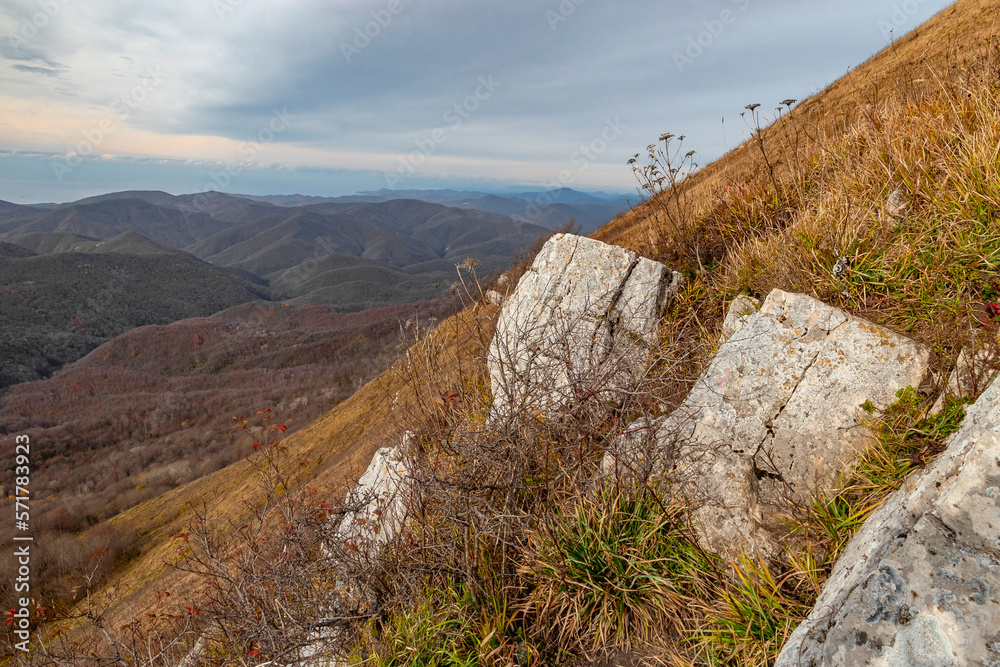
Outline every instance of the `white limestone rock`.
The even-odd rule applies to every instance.
[[[359,510],[345,513],[338,528],[338,537],[356,546],[371,549],[379,547],[391,541],[402,529],[406,516],[406,499],[411,475],[405,454],[409,433],[401,446],[381,448],[375,454],[368,468],[348,495],[346,503],[350,505],[360,502]]]
[[[663,307],[679,288],[681,276],[663,265],[641,257],[628,250],[583,237],[559,233],[547,242],[502,308],[488,358],[493,397],[492,420],[523,410],[550,410],[569,404],[582,395],[600,395],[644,371],[648,347],[656,342],[657,326]]]
[[[336,540],[365,560],[375,557],[379,549],[388,544],[403,530],[407,517],[407,503],[412,486],[412,476],[407,456],[414,436],[413,432],[406,432],[399,446],[381,448],[375,454],[368,467],[345,499],[345,506],[357,508],[345,513],[336,527]],[[340,667],[349,664],[338,657],[341,647],[343,630],[333,625],[308,634],[308,643],[300,647],[296,664],[320,667]],[[366,584],[355,579],[338,575],[334,589],[356,602],[373,602],[374,598]],[[334,618],[343,614],[337,599],[324,611]],[[327,557],[335,557],[339,552],[339,544],[337,550],[322,549]]]
[[[704,547],[719,554],[739,548],[768,557],[778,553],[773,538],[767,532],[765,507],[788,500],[807,501],[818,490],[830,488],[838,474],[869,441],[860,405],[868,401],[878,410],[895,402],[897,389],[921,385],[928,374],[929,349],[807,296],[773,290],[758,311],[748,316],[743,327],[726,341],[679,409],[658,421],[635,423],[607,454],[601,468],[607,473],[640,475],[665,471],[677,483],[679,490],[700,505],[693,514]]]
[[[948,447],[920,477],[912,478],[880,506],[848,544],[809,617],[796,629],[779,656],[777,667],[808,665],[1000,665],[1000,379],[996,379],[969,410],[960,430],[948,440]]]

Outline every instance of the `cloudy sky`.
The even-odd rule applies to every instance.
[[[783,98],[805,98],[951,3],[943,0],[315,0],[0,0],[0,199],[17,202],[68,201],[93,194],[128,189],[161,189],[175,194],[213,189],[239,193],[337,195],[382,188],[471,188],[494,191],[533,185],[633,193],[635,183],[625,161],[664,131],[685,134],[703,165],[747,136],[738,112],[751,101],[772,109]]]

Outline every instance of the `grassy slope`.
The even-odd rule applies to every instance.
[[[963,86],[979,86],[963,75],[967,64],[984,55],[1000,2],[983,0],[962,0],[801,106],[765,133],[781,186],[776,194],[771,188],[755,145],[744,145],[698,173],[685,184],[689,228],[674,231],[657,207],[647,206],[620,217],[593,236],[667,261],[688,271],[693,279],[675,307],[667,326],[692,319],[700,323],[703,340],[713,339],[726,299],[741,291],[762,294],[774,286],[809,292],[923,339],[942,342],[932,319],[942,314],[939,298],[956,299],[964,305],[946,324],[961,322],[967,331],[976,312],[972,300],[990,295],[982,285],[971,289],[963,279],[949,283],[950,296],[926,291],[940,277],[930,271],[960,242],[989,261],[983,268],[996,270],[996,247],[988,233],[972,240],[978,222],[991,222],[1000,210],[996,165],[998,100],[980,86],[976,96],[962,95]],[[397,438],[400,428],[391,422],[388,397],[404,388],[391,370],[314,424],[287,440],[296,454],[308,458],[325,488],[339,494],[345,477],[359,474],[377,446]],[[168,573],[161,561],[171,556],[171,537],[184,530],[183,506],[203,496],[218,495],[219,509],[238,512],[240,496],[251,487],[248,469],[234,466],[173,492],[153,505],[138,506],[119,519],[145,531],[151,547],[122,575],[132,600],[142,600],[141,591],[164,585],[156,579]],[[911,214],[900,223],[886,216],[883,205],[891,191],[900,184],[907,190]],[[872,270],[898,268],[900,256],[916,281],[891,282],[891,276],[873,277]],[[852,270],[846,284],[834,280],[829,273],[840,252],[850,257]],[[907,252],[894,241],[917,242],[930,253],[920,264],[906,263]],[[896,297],[932,297],[929,302],[894,304]],[[453,353],[470,349],[450,339],[444,350]],[[448,338],[457,326],[449,321],[438,334]],[[739,198],[725,192],[732,183],[744,189]],[[951,230],[961,236],[953,242],[940,235]],[[959,262],[963,272],[977,261]],[[677,234],[676,245],[664,242]]]
[[[836,137],[844,134],[867,104],[891,103],[902,99],[907,91],[933,90],[947,71],[964,66],[962,62],[989,47],[989,41],[998,31],[997,3],[992,0],[960,0],[856,68],[821,92],[803,101],[795,110],[794,118],[778,122],[773,128],[780,133],[794,122],[814,136]],[[760,156],[754,144],[745,142],[722,157],[701,169],[690,181],[691,197],[711,200],[719,188],[757,168]],[[610,222],[592,235],[602,241],[649,252],[647,237],[641,227],[650,214],[648,207],[639,207]],[[786,166],[792,155],[786,146],[782,151]],[[683,133],[683,128],[662,128],[666,131]]]
[[[665,261],[693,278],[677,319],[694,315],[709,341],[729,299],[742,292],[764,297],[773,288],[807,293],[932,345],[946,367],[952,362],[962,341],[978,336],[986,303],[996,298],[997,232],[997,96],[994,81],[998,59],[995,45],[997,1],[963,0],[944,11],[766,129],[763,136],[779,190],[775,192],[756,142],[748,142],[686,180],[673,203],[662,198],[621,216],[593,236]],[[906,211],[894,218],[885,206],[897,188],[907,203]],[[846,256],[850,271],[838,279],[831,272],[839,257]]]

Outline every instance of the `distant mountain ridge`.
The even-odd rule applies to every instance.
[[[157,191],[127,191],[46,207],[0,203],[0,321],[4,325],[0,342],[0,387],[45,377],[104,342],[135,327],[203,316],[247,302],[316,303],[347,312],[437,298],[460,280],[456,266],[475,256],[479,275],[488,276],[508,266],[515,255],[548,231],[542,226],[516,221],[505,215],[406,198],[380,202],[326,201],[291,207],[214,192],[177,196]]]
[[[105,199],[83,203],[77,203],[52,211],[47,211],[25,218],[18,217],[0,222],[0,238],[7,239],[33,232],[69,232],[93,238],[102,239],[113,237],[125,232],[134,232],[160,243],[181,249],[205,237],[224,229],[226,225],[203,213],[191,212],[178,208],[154,204],[142,198],[125,197],[116,199]]]
[[[377,190],[341,197],[319,197],[304,195],[276,195],[270,196],[234,195],[255,201],[290,207],[314,206],[318,204],[339,204],[369,202],[386,202],[398,199],[413,199],[447,206],[500,214],[522,222],[527,222],[555,230],[570,221],[579,224],[583,233],[590,233],[631,208],[632,201],[627,196],[582,192],[569,188],[560,188],[555,190],[512,192],[500,194],[474,191],[442,190]]]
[[[47,209],[0,204],[0,240],[21,245],[36,252],[94,251],[94,241],[105,241],[130,231],[165,247],[189,253],[214,265],[248,272],[280,287],[279,299],[310,299],[345,311],[431,298],[458,279],[454,265],[473,255],[481,262],[481,273],[491,273],[506,266],[511,257],[547,231],[546,227],[515,220],[505,214],[407,199],[371,202],[292,197],[303,205],[281,206],[265,201],[270,198],[246,198],[215,192],[177,196],[157,191],[131,191],[101,195]],[[119,245],[119,252],[138,253],[136,240]],[[352,276],[351,269],[364,265],[365,272]],[[147,246],[140,254],[155,252]]]

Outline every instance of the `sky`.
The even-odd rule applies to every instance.
[[[250,194],[302,194],[334,196],[376,189],[455,188],[496,192],[566,186],[587,191],[634,193],[636,182],[626,161],[666,131],[682,135],[704,165],[745,139],[749,131],[738,113],[750,102],[772,110],[781,100],[812,95],[949,4],[946,0],[273,0],[0,0],[0,199],[20,203],[69,201],[96,194],[131,189],[162,190],[176,194],[213,190]]]

